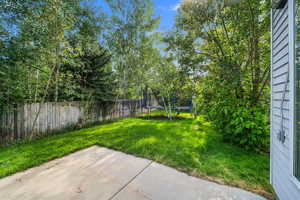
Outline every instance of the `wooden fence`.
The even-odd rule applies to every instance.
[[[104,105],[97,102],[58,102],[36,103],[21,105],[16,105],[11,109],[7,111],[2,111],[0,114],[0,145],[5,145],[17,141],[52,135],[69,127],[81,127],[90,124],[103,121],[119,119],[124,117],[133,116],[143,111],[142,106],[142,100],[118,100],[116,103]]]

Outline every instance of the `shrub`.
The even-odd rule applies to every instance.
[[[262,151],[268,151],[269,145],[269,122],[268,118],[266,114],[266,109],[257,106],[255,107],[251,107],[243,104],[227,105],[224,103],[219,103],[212,107],[208,113],[208,117],[211,119],[214,126],[223,136],[224,140],[242,147],[246,148],[247,150]]]
[[[222,135],[224,140],[249,150],[258,151],[269,151],[269,103],[264,103],[252,105],[248,99],[239,99],[230,94],[230,90],[225,89],[221,87],[206,87],[199,91],[198,100],[198,109],[199,113],[203,113],[212,123],[215,129]]]

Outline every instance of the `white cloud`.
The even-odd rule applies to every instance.
[[[181,4],[182,3],[177,3],[176,5],[171,8],[173,9],[171,10],[176,11],[180,8]]]

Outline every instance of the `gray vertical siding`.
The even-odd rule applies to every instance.
[[[289,50],[290,46],[289,44],[290,38],[289,31],[290,30],[289,18],[294,16],[288,16],[293,12],[289,12],[288,4],[287,3],[283,9],[273,9],[272,14],[272,55],[271,86],[272,90],[271,115],[271,182],[280,200],[300,200],[300,190],[292,178],[293,174],[293,170],[291,166],[293,146],[292,134],[291,125],[292,121],[291,117],[292,107],[292,92],[291,83],[292,71],[288,69],[292,63],[290,60]],[[283,143],[277,139],[277,135],[281,128],[281,122],[282,118],[281,113],[281,103],[286,85],[287,83],[287,88],[283,106],[283,125],[286,135],[286,141]],[[289,77],[287,82],[287,76]]]

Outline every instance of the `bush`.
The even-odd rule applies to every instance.
[[[208,116],[211,120],[214,126],[223,136],[224,140],[242,147],[246,148],[247,150],[262,151],[268,151],[269,145],[269,122],[268,118],[266,114],[266,109],[258,107],[251,107],[243,104],[227,105],[223,103],[213,105],[208,113]]]
[[[222,134],[224,140],[244,148],[248,150],[269,152],[269,118],[268,120],[269,107],[269,103],[252,104],[246,99],[239,99],[230,94],[231,90],[228,90],[221,87],[213,87],[210,84],[210,88],[208,87],[202,88],[199,92],[198,99],[198,109],[199,113],[203,113],[212,123],[212,124],[217,131]]]

